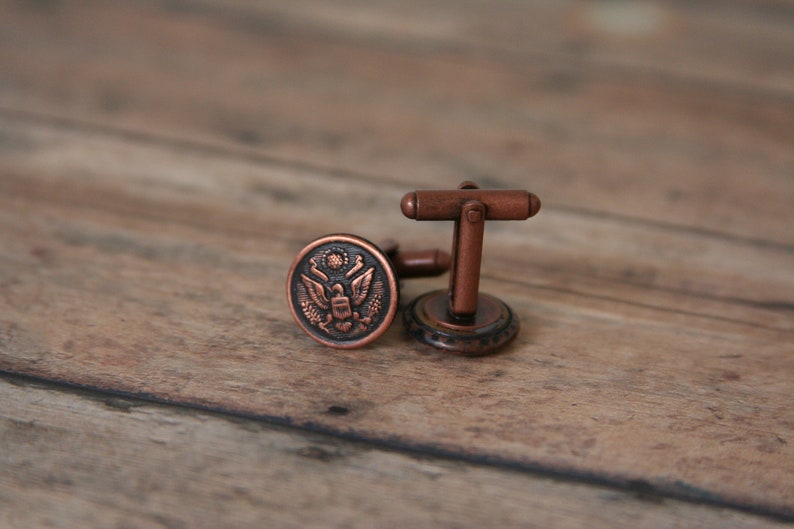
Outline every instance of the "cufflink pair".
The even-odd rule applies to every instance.
[[[287,282],[287,297],[294,320],[310,337],[327,346],[348,349],[369,344],[386,332],[397,314],[399,303],[399,280],[411,277],[436,276],[450,270],[449,289],[430,292],[412,301],[406,309],[403,318],[407,332],[420,342],[448,352],[469,356],[476,356],[493,352],[515,338],[520,328],[519,319],[505,303],[495,297],[478,292],[485,220],[524,220],[536,214],[540,208],[540,201],[534,194],[524,191],[481,190],[473,182],[464,182],[455,190],[420,190],[406,194],[400,203],[404,216],[417,220],[452,220],[455,224],[451,255],[441,250],[401,251],[393,241],[378,246],[358,236],[347,234],[326,235],[310,243],[296,257],[290,269]]]

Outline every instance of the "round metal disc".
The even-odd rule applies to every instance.
[[[448,291],[434,291],[418,297],[406,309],[404,315],[404,323],[408,333],[420,342],[445,351],[465,356],[478,356],[492,353],[501,348],[515,338],[521,326],[518,317],[504,302],[488,294],[480,293],[478,297],[478,308],[476,316],[471,320],[461,321],[451,317],[448,308]]]
[[[397,277],[391,262],[382,250],[372,243],[363,238],[347,234],[333,234],[316,239],[304,248],[295,259],[290,269],[287,284],[287,296],[291,312],[299,326],[313,339],[327,346],[346,349],[363,346],[375,340],[388,329],[397,312],[399,294]]]

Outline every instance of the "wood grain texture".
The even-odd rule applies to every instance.
[[[640,526],[650,528],[676,527],[775,528],[782,524],[751,515],[600,487],[529,476],[522,473],[430,457],[416,457],[330,437],[264,425],[256,421],[176,409],[135,400],[67,391],[59,387],[32,385],[23,379],[0,379],[0,444],[5,447],[0,463],[0,523],[6,528],[59,527],[266,527],[278,528],[461,527],[489,526],[537,528],[614,527]]]
[[[7,234],[2,262],[2,366],[7,370],[258,416],[347,436],[505,461],[526,468],[545,468],[575,475],[597,475],[618,483],[645,482],[664,491],[788,512],[792,493],[790,378],[791,319],[785,309],[738,301],[701,299],[687,291],[665,290],[616,279],[637,254],[664,252],[668,281],[718,283],[728,297],[745,281],[766,283],[768,291],[788,296],[791,253],[757,248],[751,256],[732,244],[649,228],[626,226],[547,211],[532,224],[505,223],[489,232],[483,289],[509,301],[525,323],[516,344],[502,354],[472,361],[427,351],[405,337],[397,324],[374,347],[342,352],[314,345],[292,322],[283,297],[285,273],[291,258],[311,234],[353,226],[370,227],[364,234],[375,240],[412,228],[409,242],[448,239],[449,224],[409,222],[397,212],[402,185],[337,179],[329,186],[326,175],[109,137],[104,134],[17,122],[15,148],[5,158],[1,218]],[[622,237],[604,257],[587,256],[604,271],[574,280],[581,270],[570,270],[578,256],[545,241],[565,240],[572,235],[597,242],[599,232]],[[404,301],[442,283],[441,279],[405,284]],[[707,256],[729,254],[735,250],[737,259],[721,259],[725,280]],[[530,275],[541,247],[549,267]],[[354,196],[356,208],[343,207]]]
[[[552,60],[563,64],[572,62],[614,74],[643,75],[690,84],[704,83],[746,91],[790,95],[794,77],[785,65],[794,62],[794,35],[790,29],[793,18],[791,6],[783,1],[755,2],[745,0],[697,3],[666,1],[639,4],[598,1],[589,3],[566,0],[553,2],[500,1],[491,3],[442,1],[429,6],[419,1],[383,1],[375,3],[352,0],[330,3],[314,0],[265,5],[249,0],[232,0],[230,4],[256,18],[338,38],[406,48],[453,48],[479,54],[491,54],[514,60]],[[215,3],[211,0],[199,2],[204,9],[212,9]]]
[[[9,2],[3,6],[0,107],[79,119],[111,126],[243,148],[269,156],[403,182],[408,187],[430,183],[447,187],[469,178],[500,187],[530,187],[549,204],[640,219],[792,248],[794,241],[788,224],[782,222],[794,201],[788,181],[794,158],[794,89],[789,81],[782,90],[746,90],[730,82],[698,82],[693,74],[749,52],[768,71],[790,72],[791,31],[769,29],[794,16],[784,3],[772,15],[753,9],[767,24],[748,25],[742,12],[726,6],[720,17],[749,35],[743,38],[726,31],[727,43],[705,41],[668,54],[693,61],[688,76],[648,75],[650,61],[619,69],[583,62],[575,53],[508,57],[498,53],[478,53],[479,47],[435,46],[416,39],[407,29],[399,47],[374,38],[351,41],[345,28],[315,32],[317,11],[308,6],[268,10],[248,4],[117,3],[96,1],[74,10],[61,5]],[[687,43],[674,32],[654,39],[634,38],[613,43],[615,50],[637,50],[640,43],[658,49]],[[487,6],[506,25],[550,10],[528,6],[524,17]],[[695,24],[704,19],[677,3],[681,18]],[[561,32],[569,5],[547,22]],[[750,219],[735,213],[748,203],[757,204]],[[532,48],[542,49],[549,43],[540,36]]]
[[[613,32],[621,14],[583,13],[580,5],[497,2],[474,31],[483,8],[439,3],[426,18],[419,4],[407,3],[402,20],[390,4],[319,6],[309,1],[265,8],[253,3],[95,2],[76,10],[56,2],[2,2],[0,41],[0,370],[259,418],[386,446],[580,478],[794,519],[794,411],[791,407],[794,321],[794,90],[790,77],[791,7],[778,2],[713,4],[721,16],[707,19],[701,8],[678,2],[660,3],[664,18],[704,32],[659,30],[649,37],[572,29],[571,40],[586,34],[594,55],[585,57],[556,32],[523,32],[517,10],[553,30],[584,16]],[[312,343],[292,322],[283,297],[287,266],[304,243],[327,232],[349,231],[377,241],[398,236],[405,247],[449,246],[451,224],[407,221],[399,212],[399,198],[412,188],[454,186],[465,178],[498,188],[529,188],[545,201],[539,216],[525,223],[492,223],[487,227],[482,289],[510,302],[523,321],[522,335],[505,353],[481,359],[453,358],[422,348],[405,337],[398,323],[374,347],[335,352]],[[403,302],[446,283],[443,278],[404,283]],[[651,70],[643,61],[644,50],[657,50]],[[354,6],[360,18],[341,16]],[[756,24],[741,25],[746,12]]]

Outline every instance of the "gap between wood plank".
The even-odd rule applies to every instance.
[[[368,445],[377,449],[391,451],[418,458],[427,457],[510,471],[568,482],[599,486],[634,494],[639,499],[652,502],[664,499],[670,499],[757,515],[784,522],[794,522],[794,510],[784,508],[776,509],[728,501],[718,495],[682,482],[676,482],[669,487],[659,487],[642,480],[621,480],[617,477],[584,472],[561,469],[517,461],[495,455],[478,455],[454,451],[429,444],[409,443],[397,438],[364,436],[350,430],[336,429],[312,422],[297,424],[288,417],[262,415],[231,410],[184,401],[170,400],[144,393],[134,393],[79,384],[65,380],[52,379],[0,369],[0,378],[12,384],[42,384],[53,390],[67,391],[91,398],[120,397],[158,405],[194,410],[224,418],[246,419],[273,426],[324,435],[344,441]],[[327,414],[345,415],[345,409],[330,407]]]

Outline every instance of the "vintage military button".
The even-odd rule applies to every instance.
[[[333,234],[316,239],[304,248],[295,259],[290,269],[287,282],[287,296],[292,314],[299,326],[313,339],[327,346],[345,349],[359,347],[370,343],[382,335],[390,326],[397,312],[399,297],[398,281],[395,269],[386,253],[377,246],[363,238],[347,234]]]

